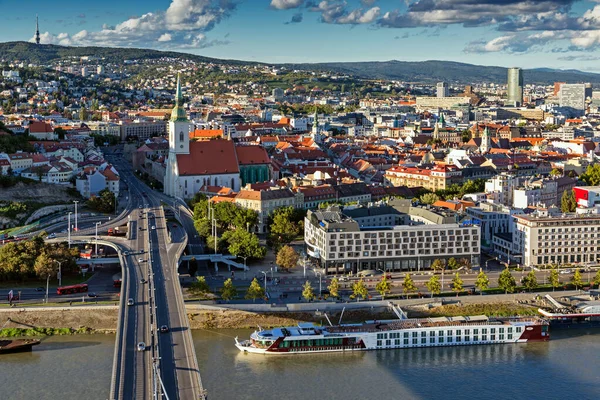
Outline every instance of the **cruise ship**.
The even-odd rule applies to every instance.
[[[275,328],[267,330],[260,329],[251,334],[250,339],[241,341],[235,340],[236,347],[242,352],[264,354],[276,354],[281,355],[332,352],[339,352],[445,346],[521,343],[536,341],[548,341],[550,337],[547,320],[537,317],[489,318],[485,316],[421,318],[406,318],[403,313],[403,318],[398,320],[368,321],[358,324],[345,324],[325,326],[318,326],[312,323],[300,323],[296,326]]]

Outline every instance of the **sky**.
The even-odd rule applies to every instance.
[[[0,41],[33,41],[35,29],[35,15],[38,14],[42,43],[79,46],[88,45],[150,48],[185,52],[219,58],[269,62],[385,61],[394,59],[403,61],[446,60],[485,65],[514,66],[525,68],[541,67],[600,72],[600,0],[271,0],[104,0],[100,1],[74,0],[0,0]]]

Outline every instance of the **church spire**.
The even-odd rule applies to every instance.
[[[180,74],[178,73],[177,79],[175,99],[175,105],[172,111],[170,120],[174,122],[187,122],[187,118],[185,110],[183,108],[183,99],[181,91]]]
[[[36,13],[36,27],[35,40],[36,44],[40,44],[40,36],[39,29],[38,16]]]

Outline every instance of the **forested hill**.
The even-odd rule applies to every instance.
[[[505,83],[507,79],[507,68],[494,66],[485,66],[446,61],[433,61],[409,62],[393,60],[380,62],[336,62],[309,64],[287,64],[292,68],[312,70],[326,70],[373,79],[398,80],[408,82],[428,82],[445,81],[453,83],[465,83],[484,82]],[[600,74],[582,72],[577,70],[561,70],[545,68],[525,69],[523,73],[525,83],[550,84],[554,82],[581,83],[587,82],[600,83]]]
[[[464,84],[482,82],[506,83],[507,77],[507,69],[503,67],[477,65],[447,61],[433,61],[411,62],[392,60],[391,61],[341,62],[290,64],[281,64],[289,68],[312,71],[327,71],[369,79],[380,79],[430,83],[441,81]],[[27,63],[46,64],[63,59],[91,56],[99,57],[107,63],[122,63],[126,60],[155,59],[166,57],[182,58],[200,62],[234,65],[254,65],[262,63],[234,60],[216,59],[193,54],[132,48],[94,47],[74,47],[51,45],[38,45],[27,42],[0,42],[0,60],[9,61],[19,60]],[[571,83],[590,82],[600,85],[600,74],[590,73],[574,70],[561,70],[548,68],[524,69],[524,83],[551,84],[556,81]]]

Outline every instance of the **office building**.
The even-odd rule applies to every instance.
[[[507,101],[510,105],[517,106],[521,106],[523,103],[523,74],[521,68],[508,68],[508,78]]]
[[[449,97],[449,88],[448,83],[444,82],[438,82],[437,85],[436,90],[437,88],[436,93],[438,98],[445,97]]]
[[[586,93],[587,89],[585,84],[564,84],[560,86],[559,97],[559,106],[568,109],[572,115],[582,115],[586,107],[585,104],[586,97]]]
[[[403,271],[429,269],[433,260],[454,258],[464,263],[469,263],[473,266],[479,266],[480,244],[480,228],[474,225],[458,223],[458,215],[450,210],[433,207],[412,207],[410,200],[394,200],[387,205],[372,207],[347,207],[342,211],[337,207],[315,211],[309,210],[305,219],[305,240],[308,255],[319,264],[328,274],[351,272],[356,273],[363,270]]]
[[[551,209],[538,211],[532,215],[515,215],[516,221],[515,234],[513,242],[517,257],[521,259],[520,263],[525,266],[578,263],[584,264],[589,263],[597,263],[600,256],[600,245],[597,240],[600,236],[600,214],[593,213],[581,214],[561,214],[557,208],[549,208]]]

